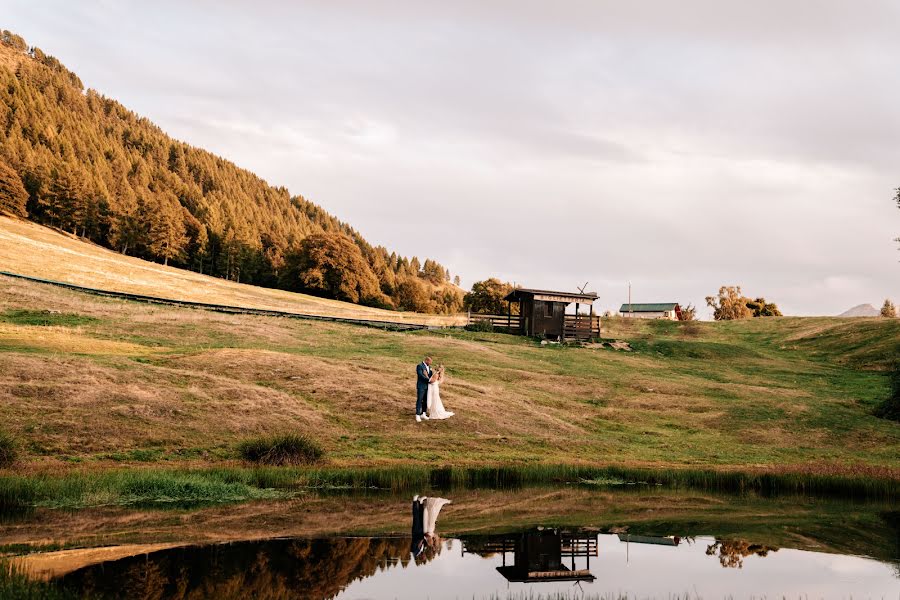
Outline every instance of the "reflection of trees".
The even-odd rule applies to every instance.
[[[895,545],[894,559],[892,562],[892,566],[895,572],[895,576],[900,578],[900,511],[889,511],[880,514],[881,518],[885,521],[888,530],[892,532]]]
[[[406,568],[409,563],[409,538],[335,538],[314,540],[275,540],[260,542],[244,542],[168,550],[87,567],[64,576],[60,582],[63,587],[74,589],[89,597],[125,597],[145,600],[219,598],[225,599],[250,598],[270,599],[293,598],[332,598],[352,582],[392,568]],[[438,546],[427,548],[415,563],[421,564],[432,560],[442,549]]]
[[[775,552],[779,549],[776,547],[750,543],[745,540],[723,539],[718,539],[707,547],[706,554],[712,556],[718,554],[719,560],[721,565],[726,568],[742,568],[743,564],[743,559],[748,556],[754,555],[762,557],[766,557],[770,551]]]

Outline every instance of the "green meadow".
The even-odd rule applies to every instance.
[[[262,435],[299,434],[315,441],[325,453],[316,469],[428,471],[507,468],[520,470],[526,479],[567,479],[566,469],[588,469],[574,478],[634,478],[635,473],[677,473],[685,480],[709,477],[781,477],[778,487],[828,486],[828,478],[881,482],[891,491],[900,466],[900,426],[872,413],[891,394],[889,373],[900,351],[900,319],[772,318],[723,323],[604,320],[604,338],[628,341],[633,351],[596,347],[544,345],[524,337],[449,329],[402,333],[333,323],[213,313],[99,298],[39,284],[3,278],[0,303],[0,424],[17,448],[18,461],[1,472],[6,490],[28,488],[24,481],[55,481],[63,487],[94,478],[100,488],[77,493],[57,492],[72,505],[141,502],[144,497],[130,471],[203,473],[220,468],[250,470],[237,451],[242,442]],[[414,422],[414,365],[427,353],[449,370],[443,399],[456,416],[444,422]],[[267,487],[199,489],[188,482],[182,496],[205,495],[250,499]],[[170,497],[158,479],[146,497]],[[748,484],[760,490],[770,483]]]

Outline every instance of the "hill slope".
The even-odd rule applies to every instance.
[[[316,436],[336,465],[532,463],[583,463],[888,474],[897,478],[900,465],[900,427],[870,414],[890,391],[885,373],[855,368],[881,364],[896,353],[900,336],[900,321],[777,318],[728,323],[614,323],[618,336],[630,340],[636,352],[543,346],[522,337],[457,331],[396,333],[337,324],[211,313],[104,299],[38,284],[0,277],[0,423],[23,442],[30,467],[80,464],[80,469],[121,463],[214,464],[233,459],[236,442],[257,433],[291,430]],[[457,414],[446,422],[414,422],[414,365],[426,352],[450,368],[444,403]],[[876,344],[844,365],[841,339],[878,339]]]
[[[285,188],[271,186],[257,176],[214,154],[171,138],[152,123],[92,89],[84,90],[81,80],[58,61],[5,30],[0,35],[0,176],[0,190],[24,189],[28,218],[74,233],[120,252],[171,264],[228,279],[270,287],[299,288],[299,278],[285,279],[292,254],[304,239],[324,233],[348,235],[359,248],[372,303],[427,312],[456,312],[462,307],[460,290],[446,284],[450,272],[436,261],[407,258],[368,243],[357,231],[301,196],[290,194]],[[0,192],[0,209],[16,210],[22,202],[7,201]]]
[[[382,310],[308,295],[238,283],[123,255],[78,238],[23,220],[0,215],[0,270],[88,287],[180,300],[337,317],[407,322],[434,325],[462,324],[459,317]]]
[[[880,314],[879,310],[870,304],[860,304],[842,313],[838,316],[843,318],[852,317],[878,317]]]

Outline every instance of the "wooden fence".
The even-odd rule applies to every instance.
[[[521,329],[521,320],[519,315],[502,315],[480,314],[469,314],[468,319],[468,324],[475,324],[481,322],[490,322],[494,329],[500,329],[518,333]]]
[[[587,340],[593,338],[599,338],[601,333],[600,315],[570,315],[566,314],[564,318],[564,339]]]
[[[599,315],[564,315],[564,338],[568,340],[587,340],[601,337],[601,323]],[[469,314],[468,319],[468,324],[474,324],[482,322],[489,322],[494,329],[507,331],[511,333],[522,333],[521,316],[515,315]]]

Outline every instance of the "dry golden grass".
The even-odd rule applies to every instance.
[[[464,323],[462,316],[445,316],[389,311],[284,291],[242,284],[162,265],[117,253],[70,235],[20,219],[0,214],[0,269],[19,274],[65,282],[87,287],[188,301],[327,316],[442,325]]]
[[[0,323],[0,422],[25,443],[23,471],[51,469],[73,463],[94,467],[125,463],[208,465],[232,461],[239,440],[264,433],[294,432],[310,434],[322,443],[333,465],[387,465],[407,463],[472,464],[507,461],[665,466],[692,465],[721,468],[804,466],[824,460],[846,465],[896,466],[900,434],[892,424],[870,416],[868,407],[877,399],[883,376],[807,360],[802,353],[780,351],[780,341],[761,343],[755,328],[748,339],[742,331],[707,323],[689,346],[724,353],[704,360],[663,355],[653,350],[654,331],[643,323],[631,333],[638,350],[632,353],[587,349],[542,347],[522,338],[497,334],[428,332],[396,333],[339,324],[215,313],[105,299],[40,284],[0,277],[0,313],[36,308],[91,318],[87,324],[73,327],[40,327]],[[427,353],[450,368],[444,403],[458,415],[445,422],[414,423],[414,365]],[[771,325],[771,336],[795,333],[788,321]]]
[[[131,343],[92,338],[79,331],[60,327],[49,327],[14,325],[0,323],[0,348],[23,348],[42,351],[77,355],[81,354],[102,355],[136,356],[147,355],[164,349],[155,349]]]

